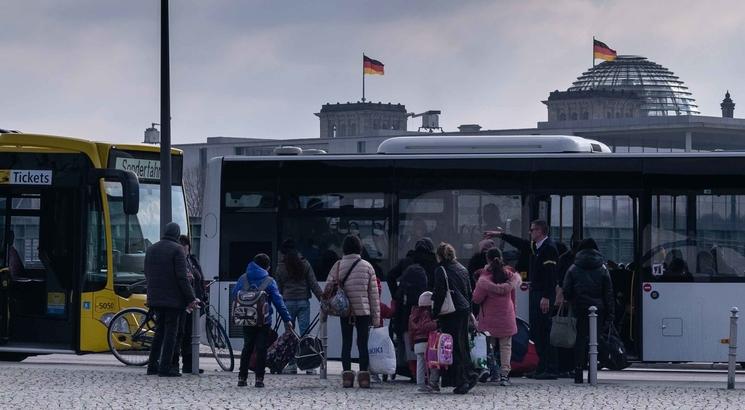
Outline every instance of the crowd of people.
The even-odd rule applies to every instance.
[[[340,319],[341,332],[342,386],[368,388],[379,377],[369,372],[368,340],[370,329],[383,327],[385,318],[390,318],[391,335],[398,353],[396,373],[409,376],[421,392],[439,392],[442,387],[452,387],[455,394],[466,394],[479,382],[491,381],[504,386],[510,386],[512,339],[519,332],[515,291],[521,286],[524,276],[505,262],[497,242],[504,241],[519,250],[530,287],[529,310],[530,338],[535,344],[538,357],[538,366],[529,376],[539,380],[573,376],[576,383],[583,383],[583,370],[587,367],[588,307],[598,307],[600,330],[610,325],[614,318],[614,297],[608,269],[595,241],[589,238],[572,243],[571,249],[561,253],[551,238],[546,221],[537,220],[530,223],[529,240],[509,235],[500,227],[484,232],[478,253],[472,257],[467,268],[458,261],[455,248],[445,241],[436,246],[429,237],[420,237],[409,252],[386,276],[392,299],[389,306],[381,300],[380,282],[372,265],[363,258],[363,245],[356,235],[345,236],[342,245],[343,256],[330,267],[324,290],[319,285],[311,265],[301,254],[291,238],[280,244],[276,271],[270,275],[271,259],[264,253],[256,255],[236,283],[233,296],[252,288],[267,294],[267,306],[258,322],[243,326],[244,342],[238,375],[238,386],[246,386],[250,359],[254,355],[255,387],[264,387],[264,368],[274,307],[288,330],[293,330],[296,322],[300,334],[305,334],[310,322],[310,298],[314,296],[321,302],[330,289],[342,289],[348,300],[348,314]],[[200,266],[191,254],[188,239],[180,236],[178,225],[172,223],[167,226],[163,239],[148,249],[145,264],[149,306],[157,312],[157,329],[147,373],[163,376],[178,376],[178,358],[181,351],[184,371],[190,367],[190,345],[187,341],[191,323],[186,312],[196,309],[204,291]],[[576,342],[573,351],[553,347],[550,340],[553,313],[564,304],[568,304],[577,319]],[[430,366],[426,357],[429,335],[435,330],[452,336],[452,364],[446,367]],[[485,368],[477,368],[471,357],[474,334],[486,335],[488,355]],[[355,331],[359,358],[359,372],[352,372],[351,350]],[[298,369],[291,362],[284,370],[294,374]]]

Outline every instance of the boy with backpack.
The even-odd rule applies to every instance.
[[[234,299],[232,313],[234,323],[243,327],[244,343],[241,354],[238,378],[238,387],[247,386],[247,376],[252,352],[256,352],[255,387],[264,388],[264,377],[269,335],[272,324],[273,309],[272,304],[276,307],[284,323],[287,330],[292,330],[292,323],[289,313],[279,292],[276,282],[269,275],[270,259],[268,255],[261,253],[256,255],[246,268],[246,272],[239,278],[232,293]]]

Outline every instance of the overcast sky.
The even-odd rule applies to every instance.
[[[367,76],[368,100],[406,104],[408,112],[442,109],[441,124],[447,131],[467,122],[494,129],[531,127],[547,118],[543,101],[553,89],[565,90],[592,63],[591,44],[594,35],[622,54],[642,55],[670,69],[690,87],[703,115],[720,116],[719,105],[727,88],[737,104],[735,116],[741,117],[745,106],[745,53],[741,42],[745,35],[745,1],[650,0],[474,1],[403,0],[399,1],[327,1],[171,0],[171,89],[173,143],[199,142],[210,136],[232,136],[285,138],[318,137],[317,113],[323,103],[354,101],[361,99],[362,52],[385,63],[385,76]],[[2,31],[0,38],[0,128],[117,141],[140,142],[145,128],[159,120],[159,0],[3,0],[0,4]],[[409,122],[409,129],[417,129],[419,119]]]

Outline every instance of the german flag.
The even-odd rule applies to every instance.
[[[617,52],[609,47],[604,43],[598,40],[593,39],[594,44],[593,48],[593,52],[594,58],[609,61],[615,60],[617,56]]]
[[[384,64],[379,61],[375,60],[363,55],[363,74],[370,75],[384,75]]]

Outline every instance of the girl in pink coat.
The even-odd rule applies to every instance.
[[[499,380],[501,385],[506,386],[510,384],[509,379],[512,337],[517,333],[516,318],[515,290],[521,283],[521,277],[509,266],[503,264],[501,252],[498,248],[493,248],[488,251],[486,256],[488,265],[477,272],[477,281],[473,295],[473,302],[480,305],[480,310],[478,318],[478,331],[490,333],[489,342],[494,352],[498,340],[501,366]],[[492,380],[497,379],[493,373]]]

